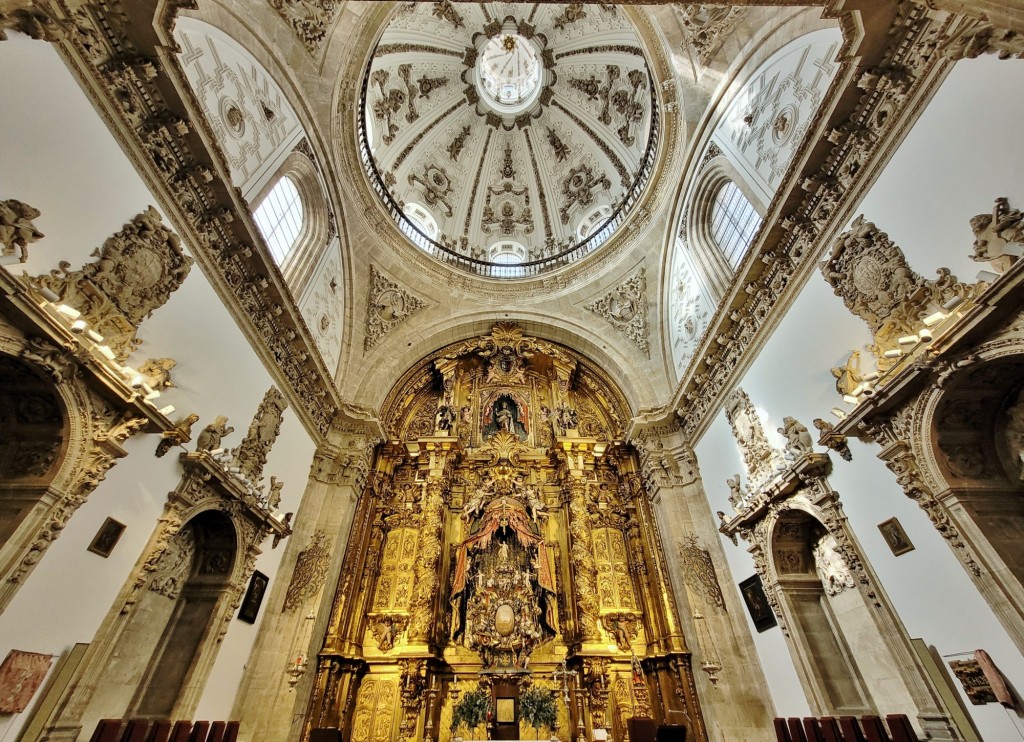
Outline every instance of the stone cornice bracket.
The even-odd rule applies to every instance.
[[[160,17],[154,20],[150,4],[92,4],[61,15],[65,33],[58,50],[104,116],[113,133],[180,234],[260,358],[295,407],[306,429],[317,442],[325,440],[340,402],[331,376],[275,262],[266,250],[252,248],[262,241],[248,208],[230,181],[227,159],[214,142],[216,138],[202,115],[179,61],[174,54],[173,23],[182,2],[162,4]]]
[[[682,432],[678,419],[673,412],[662,409],[639,415],[631,420],[627,434],[627,439],[637,451],[641,467],[641,474],[649,497],[654,500],[663,487],[689,485],[700,479],[699,465],[691,445]]]
[[[639,269],[602,297],[584,305],[587,310],[603,318],[619,332],[633,342],[640,351],[650,358],[650,336],[648,320],[647,288],[645,267],[641,265]]]

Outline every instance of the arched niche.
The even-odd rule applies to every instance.
[[[60,466],[68,444],[69,426],[63,402],[52,381],[23,361],[6,355],[0,355],[0,377],[3,381],[0,397],[0,543],[8,541],[51,491],[51,485]]]
[[[1020,457],[1024,446],[1024,347],[1019,339],[998,341],[976,348],[971,362],[962,364],[940,385],[935,385],[911,407],[906,408],[904,434],[920,470],[920,482],[908,491],[922,506],[937,529],[963,559],[973,580],[1019,647],[1024,647],[1024,547],[1019,536],[1024,527],[1024,463]],[[931,496],[920,497],[923,486]]]
[[[855,655],[845,635],[843,618],[853,617],[856,622],[860,601],[846,590],[854,587],[853,577],[841,556],[835,553],[835,539],[818,519],[802,509],[784,510],[775,522],[771,539],[771,559],[777,579],[777,594],[787,616],[793,654],[812,705],[820,713],[851,715],[874,713],[870,695],[858,668]]]

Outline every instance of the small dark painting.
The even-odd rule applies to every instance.
[[[110,555],[126,528],[125,524],[108,517],[107,517],[97,532],[94,538],[88,547],[88,551],[106,558]]]
[[[268,577],[264,574],[258,571],[254,571],[247,590],[238,613],[238,619],[251,624],[255,623],[260,608],[269,582]]]
[[[901,555],[915,549],[915,548],[896,516],[878,524],[878,527],[887,544],[895,556]]]
[[[776,617],[765,595],[760,577],[756,574],[738,584],[756,630],[760,633],[778,625]]]

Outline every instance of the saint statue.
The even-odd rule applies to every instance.
[[[527,440],[528,424],[525,420],[525,412],[520,409],[520,404],[509,394],[501,394],[485,412],[483,430],[483,436],[486,441],[498,432],[506,432],[516,436],[523,441]]]

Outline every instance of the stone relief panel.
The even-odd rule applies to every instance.
[[[370,287],[369,291],[364,342],[364,353],[372,349],[379,341],[396,327],[425,306],[424,302],[381,274],[371,264],[370,269]]]
[[[630,340],[650,359],[649,330],[647,311],[646,280],[645,268],[642,267],[618,286],[600,298],[585,305],[588,310],[605,319]]]
[[[336,370],[340,361],[341,348],[344,329],[343,324],[344,298],[342,283],[341,259],[337,249],[329,247],[311,281],[310,286],[300,306],[300,310],[328,368],[332,372]]]
[[[698,281],[685,244],[682,240],[677,240],[668,292],[668,316],[669,338],[676,373],[681,377],[697,349],[699,340],[706,328],[712,312],[712,305]]]
[[[685,45],[692,51],[695,61],[702,66],[706,66],[727,36],[731,33],[743,14],[744,9],[703,4],[673,4],[673,9],[682,29],[686,41]]]
[[[748,175],[748,182],[759,190],[764,201],[769,201],[779,185],[792,157],[807,131],[838,68],[835,58],[841,43],[839,29],[827,29],[809,34],[794,41],[775,54],[758,69],[730,104],[722,121],[713,136],[734,163]]]
[[[763,422],[748,395],[741,389],[736,389],[726,400],[726,413],[745,465],[750,490],[756,490],[767,482],[786,465],[781,452],[769,443]]]
[[[179,288],[191,270],[193,259],[184,253],[179,237],[164,224],[158,211],[151,207],[135,216],[90,255],[96,259],[71,272],[69,263],[61,261],[57,270],[30,280],[39,288],[57,295],[60,301],[81,312],[81,318],[99,335],[122,364],[142,342],[136,335],[143,321],[169,300],[171,294]]]
[[[295,140],[301,132],[301,126],[293,109],[282,91],[263,67],[237,43],[208,24],[190,18],[178,18],[175,29],[175,36],[181,47],[180,62],[218,142],[230,165],[233,185],[241,187],[245,196],[251,196],[265,172],[265,167],[281,153],[281,147]],[[292,6],[305,4],[287,3]]]

